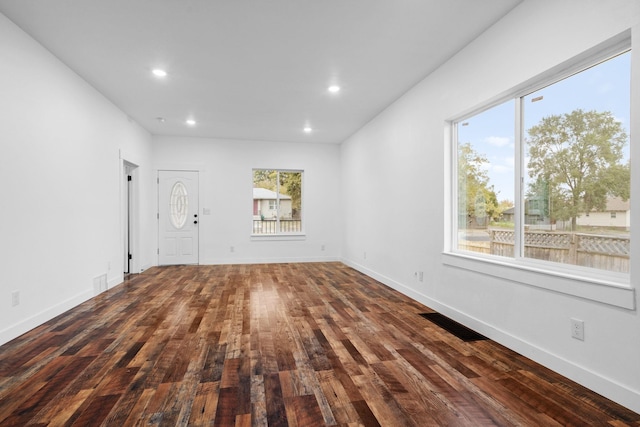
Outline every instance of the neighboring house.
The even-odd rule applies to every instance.
[[[529,225],[548,224],[548,218],[544,216],[545,201],[540,198],[529,198],[525,200],[525,224]],[[500,220],[504,222],[515,222],[515,206],[502,212]]]
[[[577,226],[611,227],[622,228],[629,230],[630,224],[630,200],[624,201],[618,197],[612,197],[608,199],[605,210],[601,211],[593,210],[586,214],[582,214],[577,217]],[[541,209],[536,205],[537,201],[528,199],[526,205],[528,209],[525,215],[525,224],[531,225],[544,224],[548,224],[548,218],[543,217]],[[502,220],[508,222],[514,222],[514,208],[506,209],[502,214]]]
[[[630,200],[624,201],[618,197],[612,197],[607,200],[605,210],[601,211],[593,210],[588,213],[579,215],[576,222],[580,226],[586,226],[609,227],[623,228],[628,231],[630,227]]]
[[[253,212],[254,220],[265,219],[269,220],[277,218],[278,214],[277,203],[278,195],[276,192],[263,188],[253,188]],[[280,219],[292,219],[292,201],[290,196],[282,194],[279,194],[280,204]]]
[[[515,222],[515,207],[511,207],[511,208],[504,210],[501,214],[500,221],[503,222]]]

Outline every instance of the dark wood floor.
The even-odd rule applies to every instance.
[[[48,425],[109,426],[137,425],[302,426],[342,425],[390,426],[581,425],[640,425],[640,416],[489,340],[464,341],[419,315],[432,310],[339,263],[214,266],[182,266],[151,269],[0,347],[0,426]]]

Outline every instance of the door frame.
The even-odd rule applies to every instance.
[[[141,269],[141,257],[139,236],[140,232],[139,213],[140,177],[138,165],[122,158],[121,165],[121,231],[122,241],[121,246],[122,264],[121,273],[126,274],[126,265],[128,254],[133,255],[128,262],[128,274],[140,273]],[[131,181],[128,180],[128,175],[132,177]]]

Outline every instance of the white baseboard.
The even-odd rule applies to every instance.
[[[120,275],[117,277],[113,278],[109,280],[107,284],[109,286],[106,288],[110,289],[114,287],[123,282],[124,279],[124,275]]]
[[[140,273],[144,272],[145,271],[154,266],[154,264],[147,264],[143,265],[140,269]]]
[[[217,259],[201,260],[200,265],[216,265],[239,264],[266,264],[289,263],[301,263],[324,262],[341,262],[342,258],[335,256],[329,256],[325,257],[292,257],[264,258],[221,258]]]
[[[425,305],[524,356],[636,412],[640,413],[640,391],[632,389],[615,381],[548,351],[532,344],[507,332],[489,325],[450,306],[414,290],[405,285],[357,263],[346,259],[341,259],[343,263]]]
[[[36,314],[20,321],[0,331],[0,345],[2,345],[37,327],[70,309],[88,300],[93,297],[93,290],[89,289],[75,296],[63,301]]]

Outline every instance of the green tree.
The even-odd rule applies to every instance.
[[[300,219],[301,205],[302,181],[302,172],[279,172],[280,186],[280,190],[281,194],[285,194],[290,196],[292,200],[292,215],[294,219]]]
[[[470,143],[458,144],[458,180],[459,218],[459,227],[466,228],[467,224],[475,220],[480,225],[484,225],[483,223],[488,220],[496,219],[499,215],[497,196],[493,188],[489,183],[489,178],[484,166],[489,163],[486,156],[475,151]]]
[[[551,217],[556,219],[571,218],[575,230],[577,216],[592,209],[604,210],[608,196],[619,196],[625,200],[629,198],[630,174],[629,164],[622,164],[624,148],[628,139],[625,130],[610,112],[585,111],[578,109],[570,113],[545,117],[539,123],[528,130],[527,142],[529,157],[528,167],[529,177],[536,179],[530,187],[530,193],[535,193],[541,190],[535,186],[545,182],[547,193],[551,193]]]
[[[273,191],[277,190],[277,170],[257,169],[253,170],[253,184],[254,188],[264,188]]]

